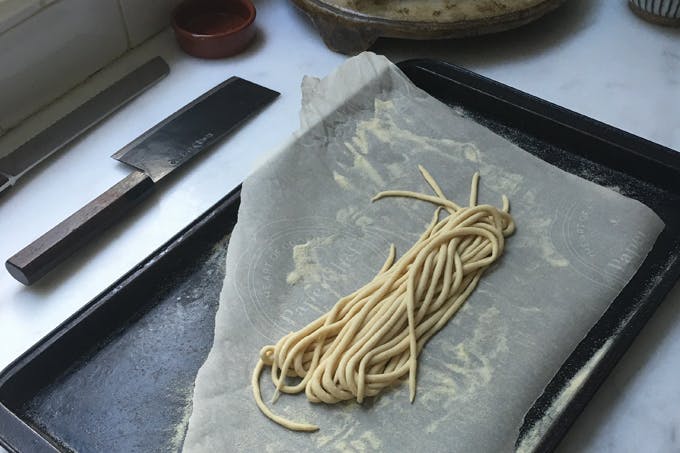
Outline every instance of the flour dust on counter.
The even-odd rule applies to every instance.
[[[332,451],[353,451],[426,449],[430,451],[507,451],[513,449],[524,415],[563,362],[639,267],[664,225],[644,204],[565,172],[537,158],[418,89],[386,59],[367,53],[349,60],[323,80],[304,79],[301,128],[290,142],[244,181],[239,216],[228,251],[224,285],[217,314],[213,347],[197,376],[188,431],[183,445],[185,452],[210,451],[227,444],[240,451],[303,451],[320,448]],[[508,243],[500,263],[491,267],[457,315],[425,345],[418,366],[418,394],[411,404],[405,381],[366,401],[327,405],[311,404],[303,398],[281,398],[272,407],[276,413],[291,420],[311,420],[322,428],[314,433],[293,433],[265,419],[252,399],[250,380],[261,347],[301,328],[329,310],[343,296],[366,284],[383,265],[391,243],[404,252],[416,241],[432,217],[432,207],[419,201],[399,198],[371,203],[375,193],[396,188],[424,193],[430,190],[416,170],[418,164],[428,169],[451,200],[469,192],[470,174],[480,173],[479,203],[497,204],[503,193],[512,201],[512,214],[518,230]],[[276,389],[261,379],[263,401],[270,401]]]

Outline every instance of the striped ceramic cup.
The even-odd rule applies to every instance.
[[[629,0],[629,4],[632,10],[641,17],[652,22],[668,25],[680,26],[680,0]]]

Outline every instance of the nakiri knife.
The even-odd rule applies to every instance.
[[[27,286],[37,281],[75,251],[141,201],[143,197],[154,188],[155,183],[216,142],[275,99],[280,93],[237,77],[232,77],[195,100],[170,116],[116,153],[112,157],[135,168],[128,176],[6,261],[6,267],[12,276]]]
[[[50,156],[65,147],[78,137],[96,125],[157,82],[168,74],[169,68],[166,62],[160,57],[155,57],[132,71],[106,88],[93,97],[17,148],[5,157],[0,158],[0,193],[14,185],[19,178]]]

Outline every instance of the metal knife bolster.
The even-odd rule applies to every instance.
[[[213,89],[151,129],[118,153],[114,157],[139,169],[133,172],[120,182],[13,256],[6,263],[7,270],[20,282],[29,285],[38,280],[93,237],[112,224],[141,200],[155,186],[154,182],[163,177],[201,151],[207,148],[277,97],[278,93],[245,80],[234,77]]]

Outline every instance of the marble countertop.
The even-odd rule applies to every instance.
[[[0,272],[0,369],[5,366],[241,182],[261,158],[284,142],[297,127],[302,75],[324,76],[346,58],[328,50],[304,16],[287,2],[271,0],[257,0],[259,36],[247,53],[226,60],[204,61],[181,54],[168,30],[129,53],[67,96],[1,139],[0,148],[14,147],[81,101],[153,55],[162,55],[172,68],[169,76],[70,147],[19,182],[12,192],[0,198],[0,256],[8,257],[125,176],[129,168],[107,157],[172,112],[231,75],[238,75],[282,92],[280,99],[223,143],[191,163],[168,181],[139,209],[38,284],[28,289],[12,279],[6,272]],[[680,151],[680,31],[645,23],[632,14],[624,1],[571,0],[562,8],[538,22],[505,34],[456,41],[428,42],[380,41],[371,49],[396,61],[417,57],[433,57],[447,60],[529,93]],[[562,442],[559,451],[607,452],[680,451],[680,360],[680,288],[677,284]]]

